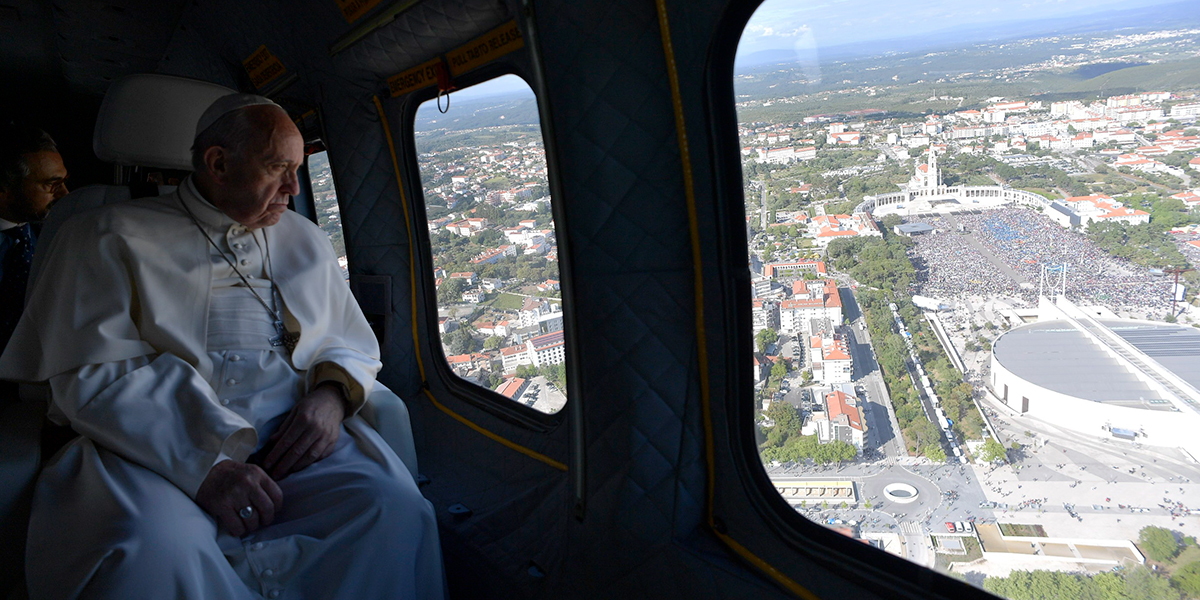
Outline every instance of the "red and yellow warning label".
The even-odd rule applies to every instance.
[[[381,0],[335,0],[338,6],[347,22],[352,23],[373,8],[379,4]]]
[[[516,22],[512,21],[495,29],[449,53],[446,56],[452,75],[456,76],[524,47],[524,41]]]
[[[263,44],[252,55],[243,61],[243,65],[250,77],[252,84],[258,89],[285,73],[286,69],[280,60],[275,56]]]
[[[437,83],[437,71],[441,62],[441,58],[436,58],[388,78],[388,86],[392,97],[402,96],[411,92]]]

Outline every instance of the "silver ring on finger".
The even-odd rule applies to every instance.
[[[250,519],[254,514],[254,510],[252,506],[246,506],[238,511],[238,515],[242,520]]]

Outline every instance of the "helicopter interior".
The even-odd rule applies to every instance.
[[[733,61],[739,38],[757,3],[726,0],[292,0],[3,0],[0,4],[0,72],[15,86],[0,99],[1,115],[37,123],[57,140],[75,189],[92,183],[121,189],[121,197],[153,194],[145,186],[178,184],[186,164],[101,152],[102,124],[128,77],[150,74],[184,82],[186,100],[203,88],[263,94],[289,110],[311,152],[327,151],[337,195],[351,288],[380,340],[384,365],[378,379],[405,402],[381,398],[377,425],[401,453],[437,512],[449,591],[453,598],[990,598],[985,592],[813,524],[797,514],[773,488],[758,458],[751,395],[751,325],[742,178],[733,90]],[[438,329],[438,301],[414,123],[420,106],[504,75],[518,75],[536,94],[558,250],[566,372],[564,408],[547,415],[460,379],[448,368]],[[37,404],[5,399],[3,435],[5,568],[0,596],[20,597],[21,540],[37,463],[46,459]],[[163,115],[133,112],[150,123],[195,122],[197,110],[163,99]],[[316,219],[311,187],[303,186],[292,208]],[[137,136],[153,138],[160,129],[145,127]],[[91,203],[109,202],[94,190]]]

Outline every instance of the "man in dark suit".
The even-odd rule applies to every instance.
[[[66,181],[68,174],[56,145],[49,135],[36,127],[20,124],[0,125],[0,352],[4,349],[22,313],[27,282],[38,230],[52,203],[68,193]]]

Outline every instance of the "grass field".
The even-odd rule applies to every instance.
[[[1060,195],[1042,188],[1023,188],[1023,191],[1031,192],[1042,196],[1048,199],[1053,200],[1061,198]]]
[[[499,310],[506,310],[515,311],[520,309],[524,302],[524,297],[512,294],[505,293],[501,293],[488,304],[494,309]]]

